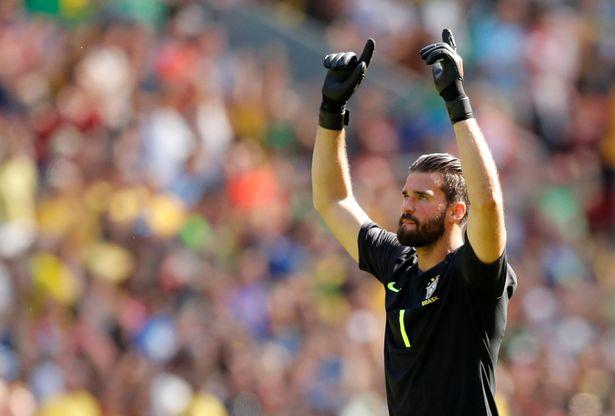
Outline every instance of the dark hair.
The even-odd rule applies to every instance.
[[[410,167],[410,172],[438,172],[442,174],[444,178],[444,183],[441,189],[444,193],[448,203],[460,202],[464,202],[469,210],[469,202],[466,184],[462,171],[461,163],[459,159],[447,153],[433,153],[420,156]],[[462,224],[466,220],[467,216],[467,212],[462,220]]]

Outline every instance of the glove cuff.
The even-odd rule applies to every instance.
[[[320,107],[319,116],[319,125],[324,128],[331,130],[342,130],[345,125],[348,125],[349,119],[349,112],[344,105],[339,108],[332,108],[324,103],[322,103]]]
[[[447,101],[445,102],[449,117],[453,125],[457,122],[471,118],[474,118],[474,116],[469,97],[465,96],[459,98],[452,101]]]

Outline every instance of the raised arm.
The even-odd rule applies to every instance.
[[[499,258],[504,250],[506,242],[506,233],[504,221],[503,199],[496,166],[486,142],[475,119],[471,118],[454,124],[454,129],[459,150],[464,176],[466,180],[470,205],[467,228],[468,238],[478,258],[485,263],[491,263]]]
[[[422,57],[428,65],[433,65],[432,71],[436,88],[444,100],[454,129],[470,203],[467,228],[468,239],[478,258],[485,263],[491,263],[499,258],[504,250],[506,242],[502,193],[495,163],[482,133],[474,117],[469,99],[463,88],[463,62],[456,50],[454,38],[449,30],[445,29],[442,35],[443,41],[425,47],[420,52]]]
[[[327,55],[324,63],[328,71],[323,87],[323,101],[321,106],[312,163],[313,204],[334,236],[352,257],[358,262],[358,253],[357,238],[361,225],[369,219],[367,215],[361,208],[353,196],[343,127],[347,114],[345,106],[348,100],[358,87],[364,76],[374,50],[374,41],[369,38],[359,59],[354,53],[349,52]]]

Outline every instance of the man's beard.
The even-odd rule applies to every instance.
[[[425,247],[434,243],[444,235],[445,231],[445,215],[446,209],[445,209],[439,213],[439,214],[421,224],[416,217],[408,214],[404,214],[400,217],[397,235],[399,242],[404,245],[412,247]],[[410,230],[406,229],[406,225],[404,224],[403,220],[412,220],[415,224],[414,228]]]

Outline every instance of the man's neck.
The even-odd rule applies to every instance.
[[[448,254],[463,245],[463,238],[461,232],[450,232],[445,234],[437,241],[429,246],[417,248],[416,249],[418,261],[418,266],[421,271],[427,271],[445,259]]]

